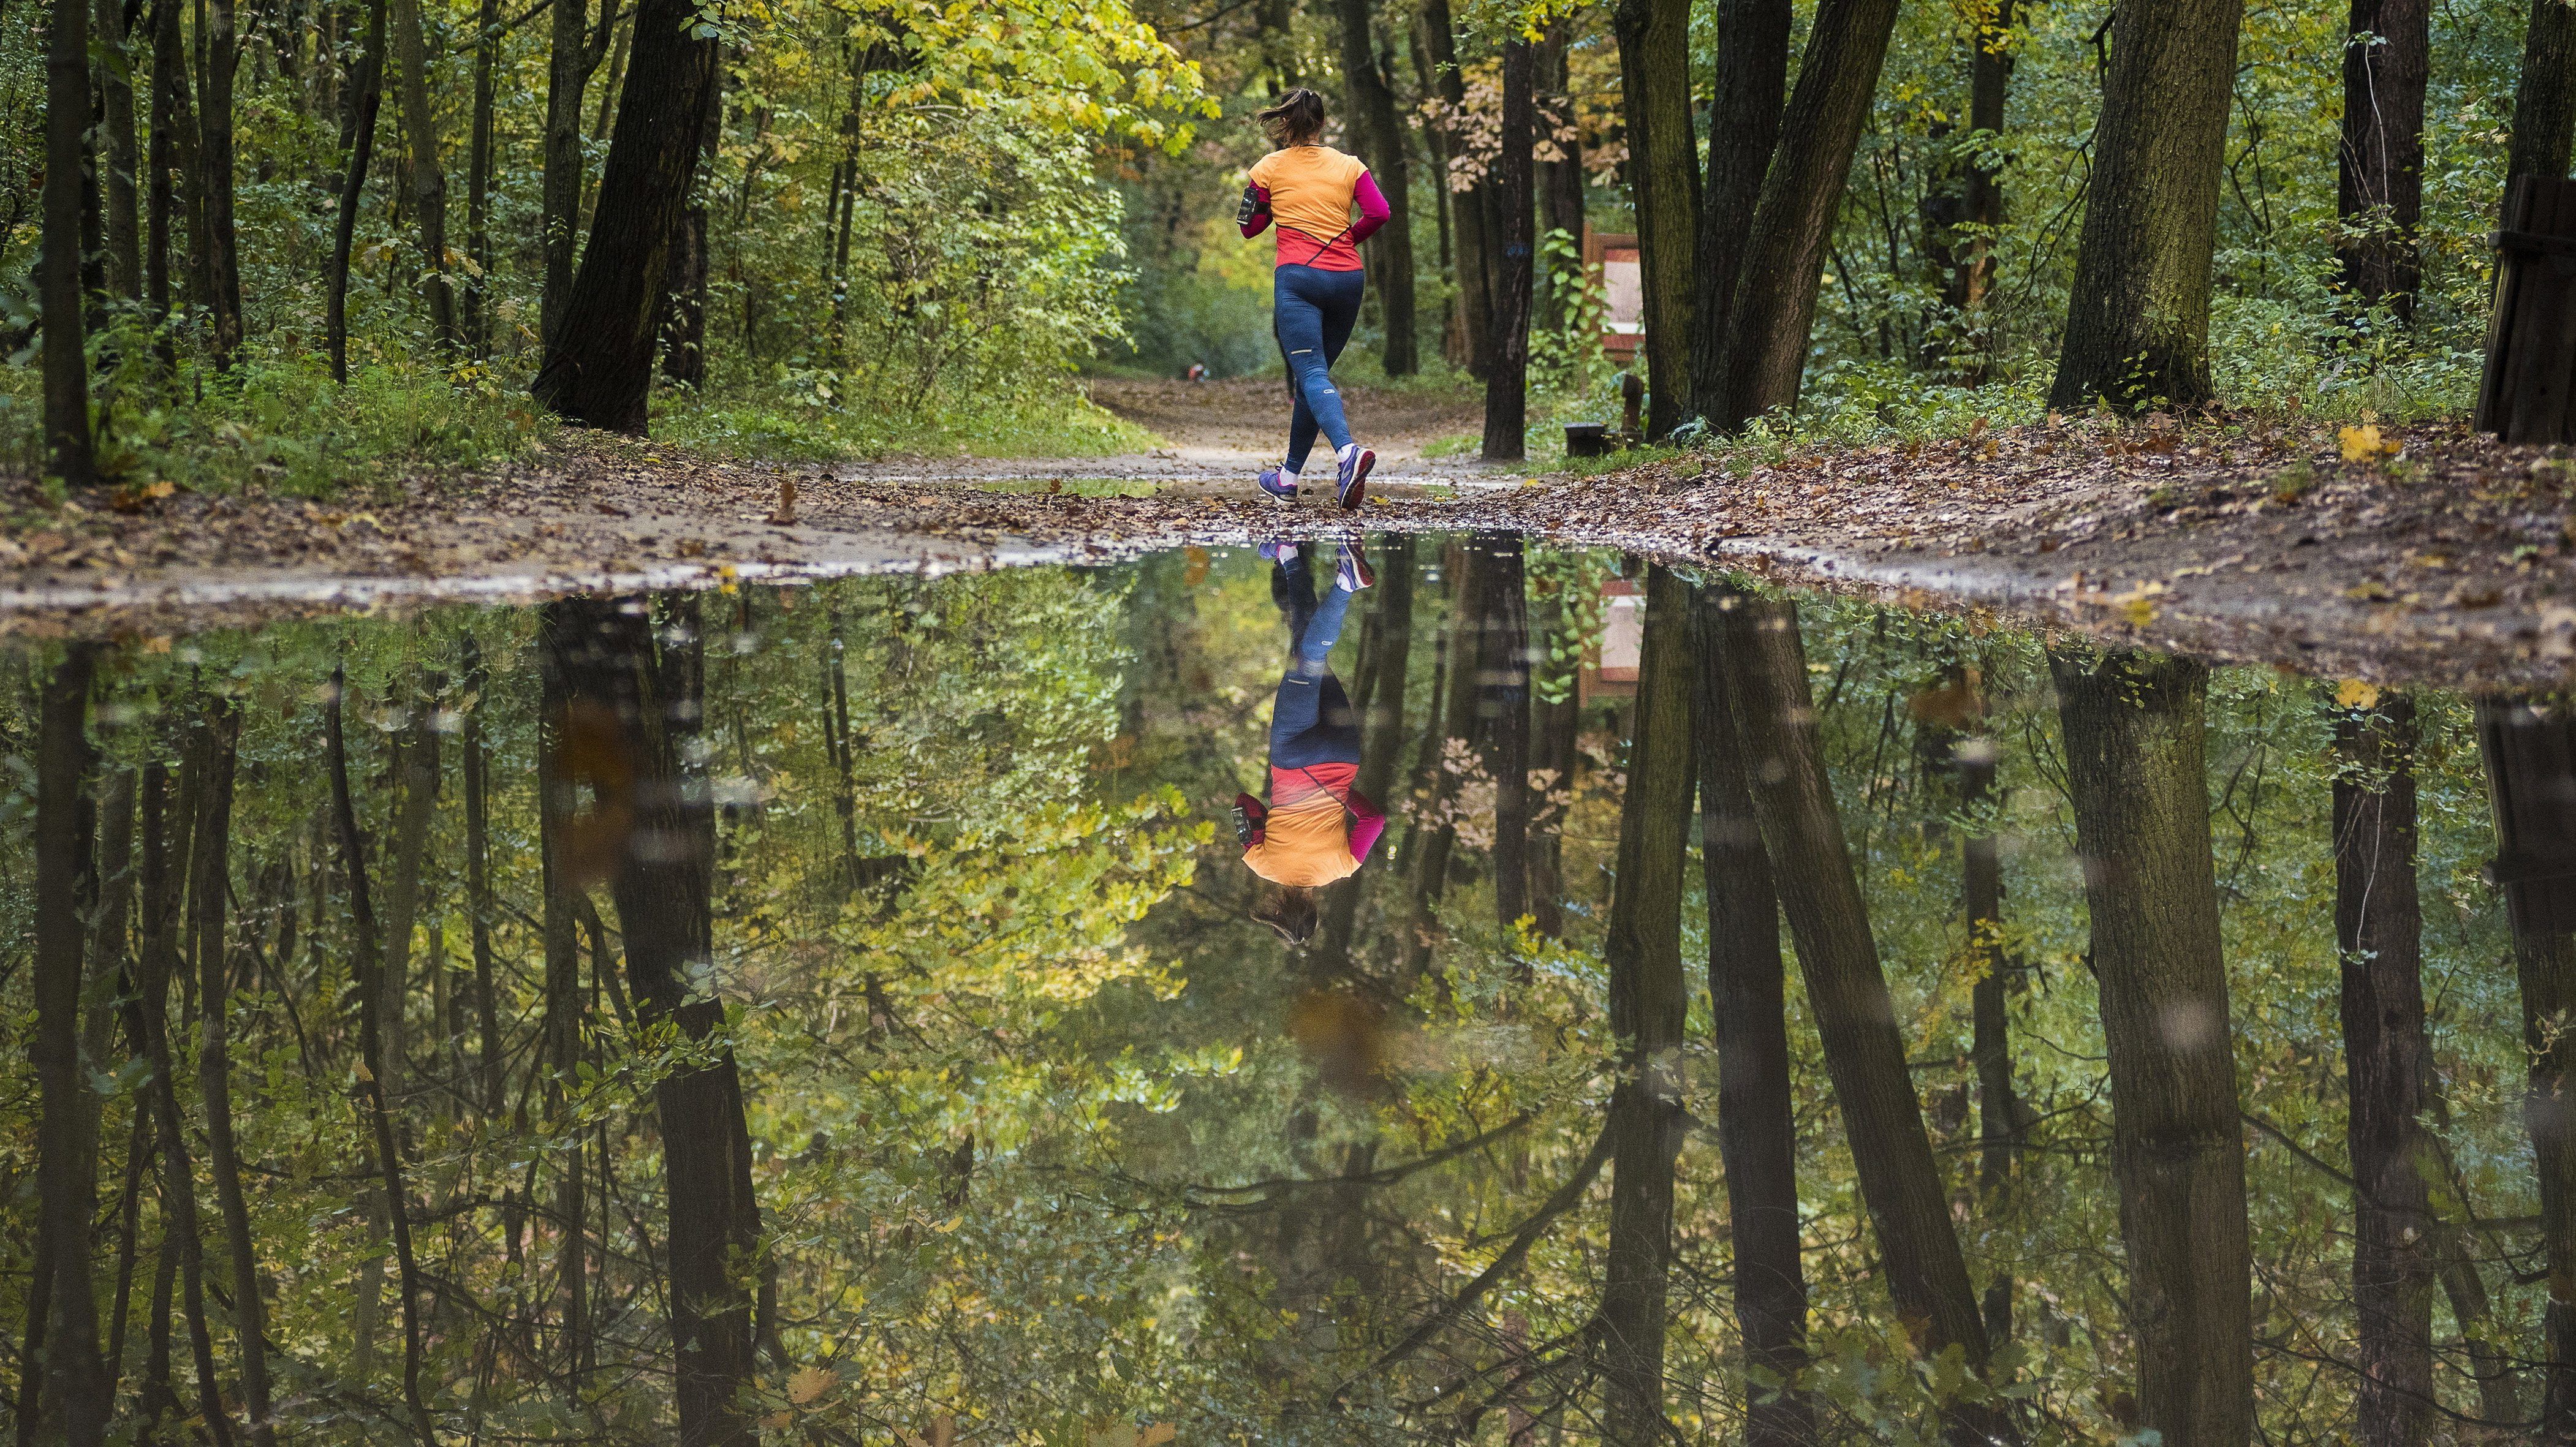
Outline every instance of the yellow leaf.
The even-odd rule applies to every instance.
[[[1137,1447],[1162,1447],[1177,1436],[1177,1428],[1172,1424],[1159,1422],[1146,1427],[1139,1436]]]
[[[791,1375],[787,1384],[787,1393],[791,1403],[801,1406],[811,1403],[837,1384],[837,1374],[828,1369],[809,1365],[800,1369]]]
[[[354,1069],[359,1080],[372,1083],[375,1078],[367,1065],[363,1060],[355,1063]]]
[[[2338,434],[2342,459],[2349,463],[2366,462],[2384,450],[2380,429],[2374,424],[2365,424],[2358,427],[2342,427]]]
[[[2379,700],[2380,690],[2377,685],[2358,679],[2344,679],[2338,686],[2335,699],[2338,707],[2357,710],[2374,708]]]
[[[794,1424],[793,1413],[781,1411],[767,1415],[760,1420],[760,1425],[767,1430],[782,1431],[790,1429]]]

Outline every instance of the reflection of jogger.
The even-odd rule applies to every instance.
[[[1244,860],[1256,874],[1281,888],[1266,892],[1254,915],[1295,943],[1311,937],[1319,917],[1314,897],[1320,888],[1357,871],[1384,828],[1384,811],[1354,787],[1362,750],[1360,723],[1328,661],[1354,595],[1375,581],[1360,551],[1345,543],[1340,549],[1332,587],[1317,601],[1305,553],[1295,544],[1271,544],[1262,551],[1273,559],[1272,594],[1289,629],[1292,657],[1276,693],[1270,740],[1270,804],[1239,793],[1235,804],[1246,820]]]

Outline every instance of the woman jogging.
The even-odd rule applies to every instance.
[[[1303,944],[1317,929],[1319,889],[1358,871],[1385,826],[1384,811],[1354,787],[1361,755],[1361,729],[1340,680],[1330,672],[1328,660],[1354,594],[1375,582],[1362,552],[1348,543],[1340,544],[1332,585],[1320,602],[1316,599],[1304,545],[1284,542],[1263,545],[1261,552],[1273,561],[1272,593],[1289,633],[1291,660],[1276,692],[1269,750],[1270,804],[1238,793],[1233,811],[1246,865],[1277,888],[1264,891],[1252,914],[1292,943]]]
[[[1283,502],[1297,497],[1304,465],[1319,429],[1335,450],[1337,498],[1344,509],[1358,509],[1376,455],[1353,441],[1329,368],[1348,340],[1362,300],[1364,273],[1357,247],[1389,219],[1389,207],[1362,161],[1319,143],[1326,115],[1321,97],[1301,86],[1256,115],[1276,149],[1253,166],[1237,223],[1247,240],[1277,222],[1273,329],[1288,369],[1293,409],[1286,460],[1256,476],[1262,490]]]

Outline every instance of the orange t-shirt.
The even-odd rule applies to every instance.
[[[1360,159],[1323,145],[1293,146],[1268,154],[1250,169],[1249,179],[1266,192],[1277,228],[1277,260],[1280,265],[1306,265],[1329,271],[1361,269],[1351,214],[1357,184],[1368,168]]]

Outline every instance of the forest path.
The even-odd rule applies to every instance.
[[[1079,493],[1083,484],[1146,483],[1161,494],[1188,496],[1249,493],[1253,472],[1280,459],[1291,405],[1279,377],[1265,375],[1196,383],[1161,379],[1095,378],[1085,384],[1093,401],[1122,419],[1152,431],[1168,445],[1147,452],[1076,458],[898,457],[834,465],[832,475],[847,481],[929,483],[1061,482]],[[1344,386],[1342,392],[1355,437],[1379,454],[1372,486],[1398,489],[1471,483],[1494,470],[1475,459],[1473,437],[1482,429],[1482,399],[1459,389]],[[1319,442],[1307,468],[1319,477],[1329,470],[1329,445]]]

